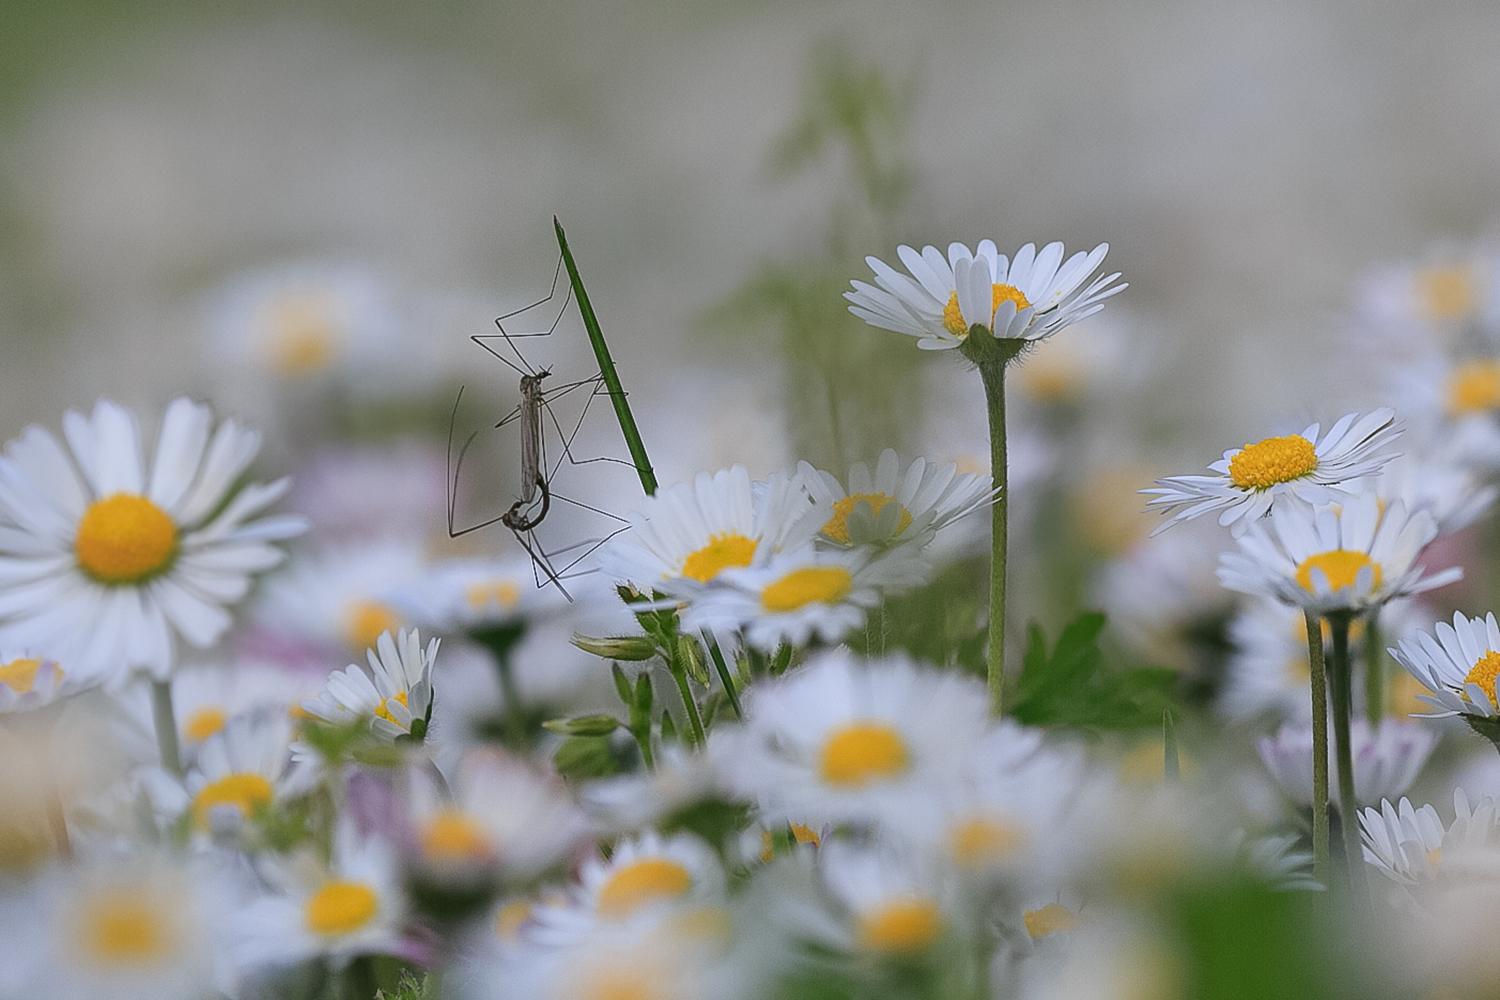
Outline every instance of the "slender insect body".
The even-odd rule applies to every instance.
[[[521,459],[520,504],[530,504],[534,500],[538,484],[545,486],[542,475],[543,443],[542,407],[544,400],[541,382],[551,373],[546,368],[534,375],[524,373],[520,379],[521,402],[520,407]]]

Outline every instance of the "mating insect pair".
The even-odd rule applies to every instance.
[[[463,390],[459,391],[450,422],[448,446],[448,533],[452,539],[498,523],[509,529],[532,560],[538,587],[549,583],[571,600],[563,581],[592,571],[579,567],[595,551],[628,525],[622,517],[554,491],[552,482],[565,461],[572,467],[607,462],[638,469],[636,463],[610,456],[576,458],[572,449],[595,398],[614,395],[602,370],[590,378],[548,387],[543,382],[551,377],[551,368],[534,368],[516,344],[519,339],[552,336],[575,297],[571,280],[559,309],[545,330],[534,332],[508,332],[505,322],[555,300],[567,250],[559,259],[548,296],[496,319],[497,333],[474,335],[470,339],[519,375],[520,403],[494,426],[496,430],[515,424],[519,426],[520,477],[517,497],[505,512],[462,528],[456,527],[458,486],[465,457],[480,433],[472,432],[459,449],[455,460],[452,446]],[[611,528],[602,536],[566,544],[543,545],[535,533],[551,512],[553,499],[604,518]],[[565,422],[558,416],[557,403],[576,393],[585,394],[576,419]],[[549,456],[548,437],[557,442]],[[570,280],[577,276],[570,266]]]

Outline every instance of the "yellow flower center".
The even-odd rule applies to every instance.
[[[1268,438],[1254,444],[1248,444],[1230,460],[1229,473],[1232,482],[1241,489],[1263,491],[1278,484],[1298,479],[1314,471],[1318,465],[1318,458],[1313,444],[1299,435]]]
[[[148,498],[136,494],[118,493],[91,504],[79,522],[75,540],[75,556],[83,572],[97,582],[116,585],[140,583],[161,573],[170,566],[178,550],[178,530],[171,518]]]
[[[1440,866],[1442,859],[1442,848],[1439,846],[1426,852],[1426,859],[1431,867],[1435,867]]]
[[[1500,409],[1500,359],[1474,359],[1457,364],[1449,378],[1447,386],[1448,410],[1453,417],[1460,417]]]
[[[309,292],[285,297],[269,305],[264,321],[268,331],[266,349],[271,368],[282,376],[306,375],[326,368],[335,358],[339,351],[342,332],[336,299],[327,293]]]
[[[842,544],[848,544],[850,540],[847,521],[859,503],[863,502],[868,504],[873,515],[878,516],[884,507],[896,501],[894,497],[881,493],[872,494],[854,494],[834,502],[834,515],[821,529],[823,534]],[[899,522],[895,534],[900,535],[914,520],[909,512],[897,502],[900,513]]]
[[[842,787],[857,787],[899,776],[911,766],[908,748],[899,731],[889,724],[881,722],[854,722],[834,730],[822,747],[820,767],[823,780],[829,784]]]
[[[483,864],[494,860],[494,852],[485,828],[472,816],[457,810],[443,810],[434,815],[421,832],[420,845],[423,856],[430,862],[439,863]]]
[[[995,817],[973,817],[957,824],[950,832],[950,847],[959,866],[974,868],[1013,853],[1024,843],[1025,836],[1023,831]]]
[[[375,916],[379,909],[378,895],[372,887],[362,882],[334,880],[326,883],[307,900],[304,909],[304,923],[311,932],[328,937],[333,937],[350,934],[366,926]]]
[[[15,660],[0,666],[0,684],[6,685],[18,694],[26,694],[33,690],[35,679],[41,665],[41,659],[25,658]]]
[[[406,691],[401,691],[391,698],[383,699],[377,708],[375,713],[376,717],[384,719],[396,725],[401,725],[395,718],[389,710],[387,706],[393,700],[404,706],[408,704],[408,695]]]
[[[344,616],[344,636],[349,648],[357,650],[374,649],[381,634],[389,631],[394,635],[403,623],[399,613],[388,605],[374,600],[356,600],[346,608]]]
[[[216,807],[231,806],[237,808],[242,817],[248,818],[256,806],[271,802],[273,790],[269,781],[261,775],[252,773],[237,773],[227,775],[204,786],[193,799],[191,809],[195,827],[204,830],[208,829],[210,811]]]
[[[622,962],[604,964],[581,977],[565,994],[583,1000],[665,1000],[676,992],[668,981],[672,978],[667,970],[629,966],[622,955]]]
[[[1036,910],[1023,912],[1023,920],[1029,935],[1033,938],[1042,938],[1061,931],[1070,931],[1076,928],[1078,924],[1077,916],[1061,904],[1053,903]]]
[[[772,613],[784,613],[794,611],[812,603],[835,604],[847,597],[853,588],[853,575],[841,567],[807,567],[790,573],[764,588],[761,595],[763,609]]]
[[[990,316],[986,318],[986,325],[993,327],[994,313],[1003,302],[1010,301],[1015,303],[1018,311],[1028,308],[1031,304],[1021,290],[1006,284],[993,284],[992,289],[992,307]],[[966,336],[971,325],[964,319],[959,306],[956,291],[951,293],[943,312],[943,326],[951,333],[959,337]]]
[[[494,924],[494,931],[497,937],[505,941],[515,943],[519,938],[520,929],[531,915],[532,905],[529,900],[513,900],[502,905],[497,913]]]
[[[858,932],[861,945],[868,949],[881,952],[909,954],[927,949],[935,941],[942,929],[943,922],[938,906],[932,900],[912,898],[892,902],[860,917]]]
[[[1484,655],[1476,662],[1465,677],[1465,684],[1474,683],[1479,685],[1491,701],[1492,706],[1496,705],[1495,690],[1496,675],[1500,673],[1500,653],[1493,651],[1487,651]]]
[[[520,598],[520,589],[515,581],[508,579],[496,579],[472,583],[465,590],[466,601],[473,614],[481,614],[493,608],[503,612],[510,612],[518,605]]]
[[[601,917],[617,920],[626,918],[644,906],[656,902],[679,897],[687,893],[692,883],[691,875],[684,865],[672,859],[661,857],[644,857],[624,865],[612,874],[600,889],[596,899],[596,911]]]
[[[705,583],[717,576],[723,569],[750,565],[759,543],[737,532],[729,531],[710,536],[706,545],[688,555],[684,561],[681,572],[682,576]]]
[[[1463,265],[1444,267],[1435,267],[1420,271],[1416,276],[1420,298],[1429,318],[1435,320],[1451,320],[1464,318],[1475,310],[1477,297],[1470,269]]]
[[[161,911],[162,898],[113,889],[90,899],[82,909],[78,940],[86,960],[96,966],[140,966],[157,963],[177,950],[178,930],[172,914]]]
[[[1299,565],[1295,577],[1299,585],[1311,593],[1316,593],[1312,576],[1313,569],[1321,569],[1327,578],[1330,589],[1335,592],[1344,588],[1353,586],[1360,570],[1367,566],[1373,568],[1372,588],[1378,589],[1382,583],[1383,577],[1380,565],[1372,561],[1366,553],[1357,551],[1338,549],[1310,556]]]
[[[811,845],[816,848],[821,846],[821,839],[818,833],[805,825],[793,822],[789,824],[790,830],[796,843],[800,845]]]
[[[183,731],[187,741],[200,743],[224,728],[227,718],[225,710],[217,706],[205,706],[199,708],[189,715],[184,724]]]

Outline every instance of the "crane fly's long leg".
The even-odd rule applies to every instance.
[[[553,299],[560,279],[563,263],[560,255],[548,296],[495,319],[499,333],[471,335],[470,339],[489,353],[503,362],[521,375],[533,375],[535,371],[513,343],[514,339],[547,336],[555,331],[573,298],[571,283],[556,315],[545,331],[514,333],[505,330],[503,321],[531,310]],[[512,354],[521,362],[519,366],[490,346],[488,341],[503,337]]]
[[[446,480],[447,502],[447,530],[450,538],[456,538],[504,520],[505,514],[462,529],[455,529],[457,494],[457,486],[464,458],[479,432],[471,433],[461,448],[455,462],[452,448],[454,427],[463,390],[461,386],[450,419],[446,452],[447,466]]]

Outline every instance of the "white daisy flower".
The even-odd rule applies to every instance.
[[[5,447],[0,469],[0,631],[9,641],[51,651],[82,679],[103,674],[121,680],[129,669],[142,668],[162,679],[175,665],[177,639],[202,649],[214,643],[232,623],[227,608],[245,596],[253,576],[281,562],[284,552],[270,543],[296,536],[306,527],[300,517],[254,517],[285,493],[288,482],[235,487],[260,447],[260,436],[227,419],[215,431],[209,408],[180,397],[169,404],[148,470],[135,417],[119,405],[101,399],[89,417],[70,410],[64,417],[66,449],[47,431],[34,425]]]
[[[441,641],[434,637],[423,650],[418,631],[402,629],[393,640],[390,632],[380,634],[375,648],[367,651],[369,673],[354,663],[330,676],[326,689],[315,699],[304,700],[302,707],[307,714],[323,721],[341,725],[367,719],[373,732],[392,740],[404,736],[424,737],[433,698],[431,671]]]
[[[1355,798],[1359,802],[1372,802],[1401,796],[1410,788],[1436,745],[1438,737],[1431,729],[1416,723],[1388,720],[1372,731],[1366,719],[1355,719],[1351,727]],[[1304,806],[1312,805],[1313,740],[1310,722],[1283,725],[1273,737],[1261,737],[1257,743],[1257,751],[1276,782],[1292,801]]]
[[[1244,720],[1269,711],[1291,719],[1301,720],[1311,718],[1310,673],[1305,617],[1298,608],[1271,599],[1252,599],[1245,603],[1228,623],[1227,634],[1234,651],[1227,660],[1224,682],[1219,695],[1218,708],[1231,719]]]
[[[579,788],[578,794],[584,808],[603,830],[619,832],[643,828],[678,810],[706,800],[728,798],[717,768],[708,755],[691,751],[679,744],[666,744],[657,752],[654,769],[587,782]]]
[[[235,887],[213,873],[157,859],[110,858],[78,865],[53,867],[24,893],[0,902],[0,923],[7,931],[7,968],[0,979],[7,995],[65,1000],[93,1000],[104,997],[121,1000],[195,1000],[227,990],[234,977],[223,950],[226,912],[234,903]]]
[[[1219,523],[1240,533],[1269,512],[1295,502],[1311,508],[1361,493],[1359,480],[1375,475],[1397,454],[1388,450],[1403,429],[1390,408],[1381,408],[1361,417],[1356,412],[1343,416],[1320,438],[1320,424],[1312,424],[1298,434],[1270,438],[1225,452],[1223,459],[1208,466],[1218,475],[1168,477],[1157,481],[1158,487],[1139,491],[1152,497],[1146,509],[1176,514],[1155,531],[1160,532],[1177,522],[1217,511]]]
[[[36,710],[81,690],[85,685],[74,682],[55,661],[45,657],[33,656],[22,650],[0,650],[0,715],[12,712]]]
[[[836,840],[819,851],[818,865],[823,881],[844,920],[838,946],[883,957],[908,959],[931,952],[961,923],[954,918],[953,885],[937,868],[912,855],[883,844],[874,848],[857,847]]]
[[[187,807],[195,831],[221,836],[234,834],[261,809],[293,790],[286,782],[290,761],[291,724],[284,714],[272,712],[232,718],[221,731],[208,738],[199,752],[196,765],[186,776]]]
[[[1241,551],[1222,554],[1217,576],[1229,590],[1270,597],[1318,613],[1364,610],[1401,596],[1424,592],[1461,579],[1462,569],[1452,568],[1429,575],[1414,562],[1424,547],[1436,537],[1437,527],[1429,514],[1421,510],[1409,516],[1398,501],[1381,512],[1378,499],[1371,493],[1349,500],[1341,509],[1323,508],[1313,511],[1289,507],[1265,524],[1258,524],[1237,539]]]
[[[1455,612],[1452,625],[1439,621],[1433,628],[1434,635],[1420,629],[1390,650],[1395,659],[1430,693],[1417,695],[1418,699],[1438,710],[1426,717],[1475,716],[1487,719],[1500,715],[1497,705],[1497,677],[1500,673],[1500,628],[1493,613],[1471,619],[1460,612]]]
[[[1424,883],[1449,872],[1460,873],[1475,863],[1493,871],[1495,866],[1494,849],[1500,845],[1500,814],[1495,799],[1486,797],[1471,805],[1463,788],[1454,790],[1455,820],[1446,829],[1431,804],[1415,810],[1405,797],[1394,807],[1388,799],[1382,801],[1379,811],[1369,807],[1360,813],[1361,835],[1364,859],[1391,880],[1407,886]],[[1488,863],[1481,861],[1488,854]]]
[[[983,326],[996,337],[1038,341],[1102,309],[1102,301],[1128,286],[1114,283],[1117,273],[1089,280],[1108,251],[1107,243],[1063,261],[1064,249],[1060,242],[1049,243],[1039,253],[1033,244],[1025,244],[1011,260],[998,253],[994,242],[985,239],[972,254],[964,244],[951,243],[946,260],[937,248],[929,245],[919,252],[904,244],[896,251],[912,276],[903,275],[873,256],[866,258],[878,287],[856,280],[844,296],[851,304],[850,311],[874,326],[919,337],[918,347],[935,350],[959,347],[974,325]]]
[[[711,475],[701,472],[691,484],[679,483],[648,498],[640,512],[630,515],[631,529],[612,539],[604,553],[605,570],[618,580],[629,581],[642,590],[693,598],[726,570],[763,565],[786,547],[804,545],[816,530],[815,514],[800,481],[777,474],[764,484],[752,483],[745,469],[738,465]]]
[[[842,546],[903,544],[920,548],[946,526],[994,501],[997,493],[989,476],[972,473],[958,475],[956,464],[930,465],[920,456],[902,473],[896,451],[887,448],[879,457],[873,474],[864,462],[850,468],[847,492],[837,478],[804,462],[799,463],[798,474],[818,508],[829,517],[821,523],[820,539]]]
[[[534,566],[529,558],[512,557],[503,559],[455,559],[436,563],[415,579],[388,590],[389,602],[404,620],[441,633],[467,632],[475,629],[526,621],[537,615],[556,614],[567,610],[568,600],[554,587],[536,587]]]
[[[556,946],[579,938],[601,924],[621,925],[661,907],[681,913],[724,904],[726,879],[716,854],[697,836],[684,833],[665,838],[649,831],[638,837],[618,841],[608,861],[596,857],[585,862],[565,899],[533,907],[525,936],[532,941]]]
[[[790,676],[748,689],[743,727],[716,729],[708,747],[733,791],[758,803],[765,819],[772,822],[795,822],[817,828],[826,822],[874,823],[887,816],[900,816],[938,788],[950,786],[976,751],[988,727],[987,697],[980,681],[946,672],[923,670],[900,656],[861,665],[845,652],[829,652],[816,657]]]
[[[361,839],[350,822],[344,821],[335,831],[332,861],[326,868],[303,855],[279,864],[268,863],[263,869],[281,891],[261,897],[238,911],[232,919],[230,946],[237,965],[248,971],[275,969],[320,956],[342,966],[358,955],[397,953],[402,943],[402,928],[408,909],[400,888],[396,850],[377,837]]]
[[[584,816],[560,782],[539,775],[531,769],[492,750],[478,750],[464,757],[453,779],[451,794],[444,794],[431,784],[417,784],[412,804],[412,819],[415,833],[414,858],[425,872],[441,877],[469,879],[500,868],[508,876],[524,880],[534,876],[575,850],[589,830]]]
[[[374,646],[380,634],[410,625],[393,601],[394,592],[420,578],[428,566],[422,543],[414,538],[388,537],[368,542],[329,547],[310,554],[299,554],[282,574],[269,583],[257,604],[255,615],[261,623],[281,637],[299,639],[323,650],[343,649],[346,655],[358,656]]]
[[[785,643],[802,647],[815,638],[834,644],[864,623],[867,610],[879,604],[883,594],[920,584],[930,573],[930,563],[904,549],[877,556],[865,551],[819,551],[810,546],[778,555],[762,567],[723,571],[717,585],[696,596],[680,613],[684,632],[710,630],[720,638],[739,631],[749,645],[770,653]]]

